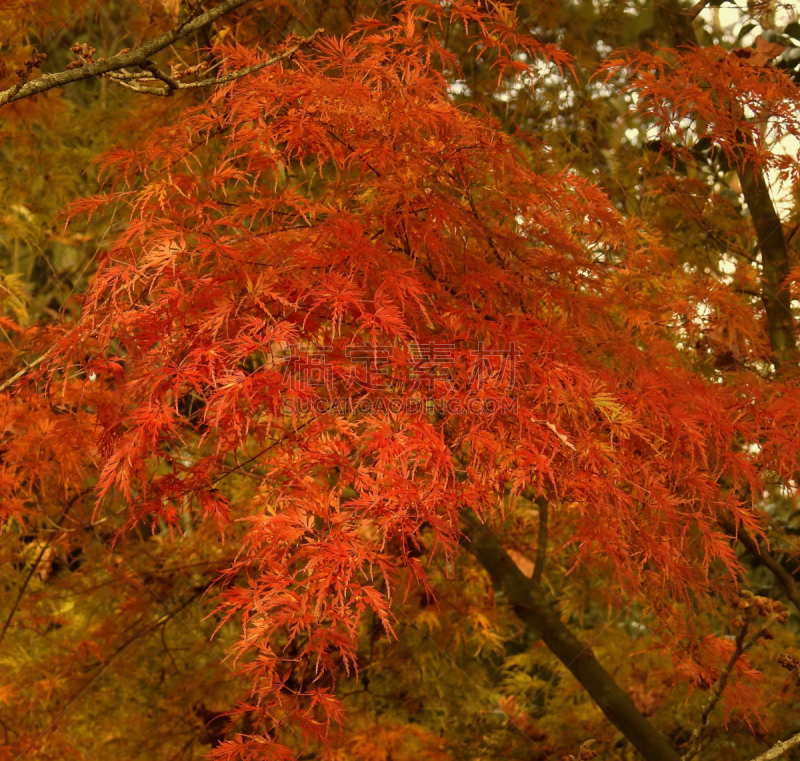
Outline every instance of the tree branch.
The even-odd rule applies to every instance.
[[[519,570],[497,539],[472,511],[464,509],[462,516],[468,528],[465,546],[489,574],[495,587],[501,590],[517,615],[527,627],[536,632],[555,656],[569,669],[609,720],[615,725],[647,761],[680,761],[679,755],[637,709],[629,695],[623,691],[598,662],[589,648],[577,639],[562,622],[538,587]]]
[[[767,331],[775,362],[777,368],[793,360],[796,347],[790,290],[785,282],[790,272],[790,263],[787,243],[782,226],[763,175],[740,151],[740,167],[738,171],[743,193],[758,237],[758,247],[761,253],[763,280],[762,298],[767,316]]]
[[[15,383],[44,361],[50,354],[52,350],[49,350],[28,364],[26,367],[19,371],[10,378],[0,384],[0,394]]]
[[[0,106],[75,82],[103,75],[133,66],[145,67],[151,57],[183,38],[206,26],[226,14],[245,4],[250,0],[224,0],[215,7],[189,20],[169,31],[124,54],[76,68],[42,76],[21,86],[17,85],[0,93]]]
[[[205,587],[195,587],[189,597],[179,606],[158,618],[133,635],[115,650],[106,660],[102,661],[92,677],[61,709],[50,721],[47,727],[42,730],[34,737],[23,751],[34,750],[39,742],[52,727],[58,726],[58,723],[72,706],[93,686],[108,669],[112,666],[138,641],[160,626],[164,624],[193,602],[205,591]]]
[[[773,761],[781,756],[790,749],[800,745],[800,732],[788,740],[778,742],[771,748],[764,753],[751,760],[753,761]]]
[[[736,636],[734,651],[712,688],[710,697],[702,709],[699,724],[692,732],[690,748],[680,761],[690,761],[700,752],[702,734],[708,726],[709,716],[721,698],[734,667],[739,659],[745,651],[757,638],[752,639],[749,643],[745,643],[745,638],[751,621],[745,621]]]
[[[157,65],[154,61],[148,60],[140,67],[152,73],[153,77],[162,81],[166,84],[168,93],[166,94],[171,95],[175,90],[179,88],[179,84],[177,81],[160,71]]]
[[[23,597],[32,578],[44,556],[55,540],[57,533],[61,530],[64,521],[77,500],[89,493],[90,489],[86,489],[74,495],[66,505],[59,518],[54,532],[48,539],[35,559],[19,590],[17,595],[0,632],[0,643],[2,642],[18,609]]]
[[[536,500],[539,511],[539,521],[537,547],[535,562],[532,579],[540,587],[546,557],[548,537],[548,501],[544,498],[540,498]]]
[[[742,527],[737,528],[731,519],[721,515],[717,520],[719,524],[729,536],[738,540],[752,557],[772,572],[776,579],[782,586],[787,597],[794,605],[796,609],[800,614],[800,589],[792,576],[775,558],[768,550],[759,543]]]
[[[780,369],[781,365],[797,362],[796,342],[790,290],[785,284],[790,271],[790,264],[787,241],[762,171],[748,159],[746,150],[743,146],[734,152],[738,163],[737,172],[758,240],[757,250],[761,252],[763,284],[761,296],[767,316],[767,332],[776,368]],[[697,45],[697,40],[692,20],[697,14],[693,11],[703,4],[699,2],[687,15],[679,0],[658,0],[655,10],[671,33],[675,47]],[[741,141],[751,143],[750,137],[740,134]]]
[[[695,19],[705,8],[708,4],[710,0],[700,0],[689,10],[688,15],[691,20]]]
[[[240,78],[293,56],[301,48],[310,44],[323,30],[318,28],[311,36],[301,39],[299,43],[280,54],[258,64],[214,78],[210,78],[195,82],[184,83],[174,79],[160,71],[154,62],[148,61],[142,65],[152,76],[141,73],[126,73],[118,74],[114,73],[106,75],[112,82],[138,93],[167,97],[172,95],[175,91],[220,85]],[[159,79],[167,85],[163,88],[142,87],[137,84],[131,84],[130,81]]]

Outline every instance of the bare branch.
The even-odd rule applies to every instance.
[[[56,523],[56,531],[48,539],[35,559],[19,590],[15,600],[0,631],[0,643],[3,640],[19,607],[21,601],[33,576],[38,568],[46,553],[53,543],[56,537],[57,532],[63,530],[63,523],[72,508],[77,500],[89,493],[89,489],[80,492],[72,497],[66,505],[59,518],[58,523]]]
[[[778,742],[771,748],[762,754],[751,760],[754,761],[773,761],[781,756],[790,749],[800,745],[800,732],[788,740]]]
[[[212,87],[230,82],[291,57],[303,47],[311,44],[314,40],[323,30],[318,28],[313,34],[306,38],[302,38],[299,42],[282,53],[258,64],[213,78],[205,79],[197,82],[185,83],[176,80],[161,72],[151,60],[141,66],[151,73],[111,73],[105,76],[119,85],[139,93],[166,97],[170,96],[177,90],[182,90],[205,87]],[[165,88],[151,87],[143,87],[138,84],[130,84],[133,80],[146,81],[160,80],[166,84]]]
[[[171,95],[173,91],[165,88],[141,87],[137,85],[133,85],[125,81],[118,81],[116,83],[125,88],[141,94],[148,94],[158,96],[166,96]]]
[[[152,74],[145,72],[128,72],[123,70],[119,72],[110,72],[102,76],[112,81],[118,82],[119,81],[130,81],[138,79],[143,79],[149,81],[153,80]]]
[[[75,82],[103,75],[129,67],[145,67],[150,58],[179,40],[191,34],[237,8],[246,4],[249,0],[222,0],[218,5],[206,12],[192,18],[171,30],[126,53],[71,69],[41,76],[21,86],[17,85],[0,93],[0,106]]]
[[[192,83],[179,83],[179,89],[187,89],[191,88],[213,86],[229,82],[255,72],[265,67],[270,66],[295,54],[300,48],[308,45],[313,42],[318,35],[325,30],[318,29],[308,37],[301,39],[300,43],[272,58],[258,64],[214,78]]]
[[[31,362],[24,368],[7,380],[1,383],[0,384],[0,394],[15,383],[44,361],[50,354],[52,350],[47,352]]]
[[[161,80],[167,85],[168,95],[171,95],[179,86],[178,82],[162,72],[161,72],[155,62],[149,60],[141,67],[149,72],[157,79]]]

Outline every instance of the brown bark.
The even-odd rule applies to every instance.
[[[785,283],[790,271],[790,260],[786,238],[762,171],[749,161],[745,149],[737,150],[738,173],[744,197],[752,219],[762,263],[762,298],[767,318],[767,332],[775,366],[779,370],[787,364],[797,362],[796,341],[793,316],[791,310],[791,294]],[[692,21],[696,14],[693,9],[684,9],[679,0],[658,0],[655,5],[656,16],[669,32],[675,47],[696,44],[696,37]]]
[[[741,166],[738,172],[744,196],[756,231],[762,263],[762,297],[767,317],[767,330],[775,364],[778,369],[796,359],[796,345],[793,316],[791,309],[791,293],[785,283],[790,271],[789,253],[782,226],[774,206],[763,173],[740,156]]]
[[[502,592],[521,621],[538,635],[552,652],[577,679],[605,715],[622,733],[647,761],[680,761],[680,756],[636,708],[631,698],[614,680],[596,659],[590,648],[580,641],[563,623],[538,586],[521,572],[493,534],[471,511],[465,510],[463,514],[467,528],[465,546],[475,557],[488,573],[495,587]]]

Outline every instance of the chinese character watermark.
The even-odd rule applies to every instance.
[[[286,414],[363,414],[383,412],[390,413],[455,415],[490,415],[512,413],[517,410],[517,400],[510,395],[517,381],[517,359],[520,353],[512,341],[507,348],[487,347],[481,341],[474,350],[451,343],[430,341],[410,344],[405,352],[396,352],[394,346],[369,343],[352,344],[335,354],[332,347],[309,344],[287,346],[283,353],[283,384],[290,393],[283,401]]]

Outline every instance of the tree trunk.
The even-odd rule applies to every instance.
[[[647,761],[680,761],[679,755],[637,709],[629,695],[622,690],[596,659],[590,648],[577,639],[562,622],[539,588],[521,572],[493,534],[471,511],[465,509],[463,516],[468,528],[464,544],[489,574],[495,587],[502,592],[517,615],[525,625],[537,633],[551,651],[577,679],[605,715],[623,734]]]

